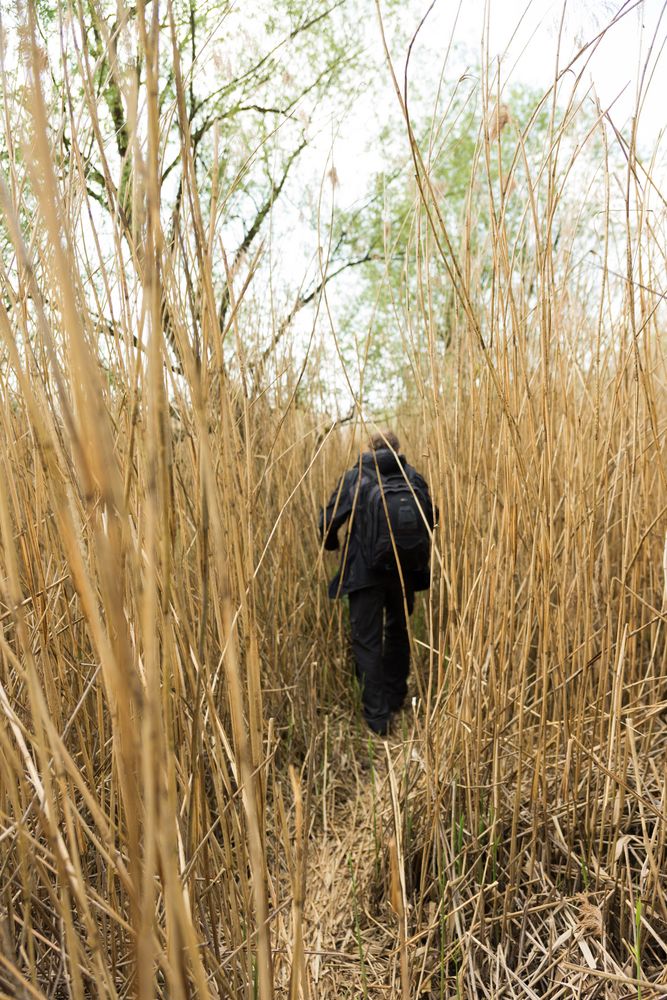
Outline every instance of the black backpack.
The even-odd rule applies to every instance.
[[[403,572],[423,571],[428,567],[430,555],[430,535],[426,520],[427,506],[420,494],[420,490],[408,481],[403,474],[398,472],[383,477],[369,485],[363,508],[363,528],[364,554],[369,569],[379,572],[396,571],[396,555]]]

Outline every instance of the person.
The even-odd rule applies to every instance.
[[[415,591],[427,589],[430,583],[429,557],[431,533],[435,523],[434,511],[426,481],[399,453],[399,441],[394,431],[386,430],[372,435],[357,464],[341,477],[326,506],[319,514],[319,531],[326,550],[339,550],[338,531],[349,521],[338,571],[329,584],[329,596],[333,599],[347,595],[349,599],[352,650],[361,693],[363,715],[370,729],[382,736],[388,734],[391,715],[401,708],[406,697],[410,658],[410,648],[406,614],[413,613]],[[401,517],[408,525],[408,533],[397,526]],[[378,558],[377,551],[381,547],[384,529],[384,554]],[[405,514],[393,515],[397,504]]]

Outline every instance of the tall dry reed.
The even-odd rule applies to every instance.
[[[85,997],[460,996],[664,995],[667,927],[665,892],[665,772],[664,513],[667,506],[663,453],[665,390],[659,224],[663,204],[630,138],[624,191],[627,270],[618,278],[609,259],[620,229],[611,209],[612,172],[600,164],[601,267],[593,278],[573,265],[581,226],[564,194],[585,147],[565,141],[581,109],[556,102],[542,160],[526,157],[531,124],[501,121],[490,80],[461,241],[447,229],[427,161],[406,122],[419,188],[406,270],[404,352],[418,378],[414,399],[394,420],[410,456],[426,473],[441,514],[434,538],[433,585],[412,621],[415,707],[400,720],[388,750],[368,743],[352,712],[343,612],[325,600],[326,562],[313,529],[318,506],[356,454],[366,421],[342,429],[320,412],[282,343],[270,359],[275,381],[257,384],[244,345],[255,322],[247,285],[230,284],[230,314],[221,327],[214,291],[226,192],[215,192],[209,216],[195,175],[173,17],[158,21],[158,5],[137,5],[144,73],[131,145],[132,182],[121,191],[104,168],[113,225],[99,233],[85,178],[89,143],[105,153],[92,87],[55,105],[29,4],[22,42],[27,68],[26,101],[4,88],[10,153],[0,195],[10,251],[2,262],[0,538],[2,554],[0,664],[0,982],[8,995]],[[183,173],[179,240],[169,240],[161,212],[160,161],[168,115],[179,119]],[[480,192],[504,143],[513,151],[510,177],[483,193],[491,232],[478,242]],[[453,288],[452,328],[446,342],[430,305],[432,282]],[[175,100],[167,109],[158,100],[158,47],[173,55]]]

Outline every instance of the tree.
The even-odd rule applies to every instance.
[[[175,0],[146,8],[146,18],[160,16],[157,74],[160,117],[160,207],[166,257],[165,264],[179,274],[182,302],[163,301],[164,327],[178,366],[183,362],[173,330],[174,310],[187,314],[191,341],[201,363],[212,348],[200,342],[203,297],[199,267],[188,246],[188,228],[198,224],[211,234],[219,338],[224,339],[233,319],[235,295],[243,294],[261,259],[262,241],[274,208],[284,197],[289,181],[317,133],[348,104],[363,47],[358,28],[374,13],[356,0],[260,0],[249,9],[225,0]],[[72,171],[83,171],[90,202],[89,217],[111,243],[112,221],[119,221],[124,247],[112,247],[118,261],[126,253],[141,261],[147,208],[136,180],[144,169],[148,127],[142,95],[148,79],[139,32],[140,22],[137,6],[122,7],[111,0],[83,0],[67,18],[61,5],[42,0],[34,7],[35,35],[50,61],[44,83],[53,112],[53,146],[63,186]],[[264,352],[281,339],[300,309],[313,302],[332,273],[293,293]],[[17,135],[25,128],[25,109],[20,106],[20,58],[6,96]],[[185,145],[194,165],[197,205],[184,204]],[[97,112],[89,121],[81,120],[77,109],[84,100]],[[29,35],[29,22],[16,19],[7,26]],[[338,263],[352,267],[356,257]]]
[[[562,259],[563,267],[591,252],[596,243],[593,206],[605,200],[589,196],[604,183],[602,130],[603,120],[591,94],[559,94],[553,108],[550,96],[517,82],[503,87],[501,100],[484,98],[485,83],[482,68],[458,53],[458,72],[442,82],[421,72],[409,80],[409,110],[413,135],[428,179],[428,198],[433,200],[464,274],[462,283],[486,326],[497,274],[498,231],[502,229],[504,242],[511,250],[512,281],[522,283],[526,302],[536,302],[535,263],[539,256],[531,212],[555,211],[552,224],[538,227],[549,234],[554,251],[558,247],[563,225],[568,229],[568,248]],[[337,215],[332,243],[343,257],[369,246],[369,264],[348,283],[347,296],[341,296],[339,315],[345,360],[373,401],[400,398],[414,386],[417,326],[426,325],[439,353],[446,354],[460,318],[460,303],[450,274],[432,245],[433,238],[415,178],[415,166],[397,108],[381,131],[382,152],[368,198],[354,209]],[[623,167],[619,149],[606,152],[612,166]],[[579,182],[566,190],[561,181],[574,174]],[[421,357],[427,357],[427,342],[422,338]],[[582,205],[580,194],[582,189],[590,194]],[[558,193],[549,202],[549,185]]]

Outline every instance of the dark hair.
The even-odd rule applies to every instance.
[[[376,451],[381,449],[390,448],[397,452],[399,451],[400,443],[395,433],[389,429],[384,429],[371,435],[368,443],[371,450]]]

